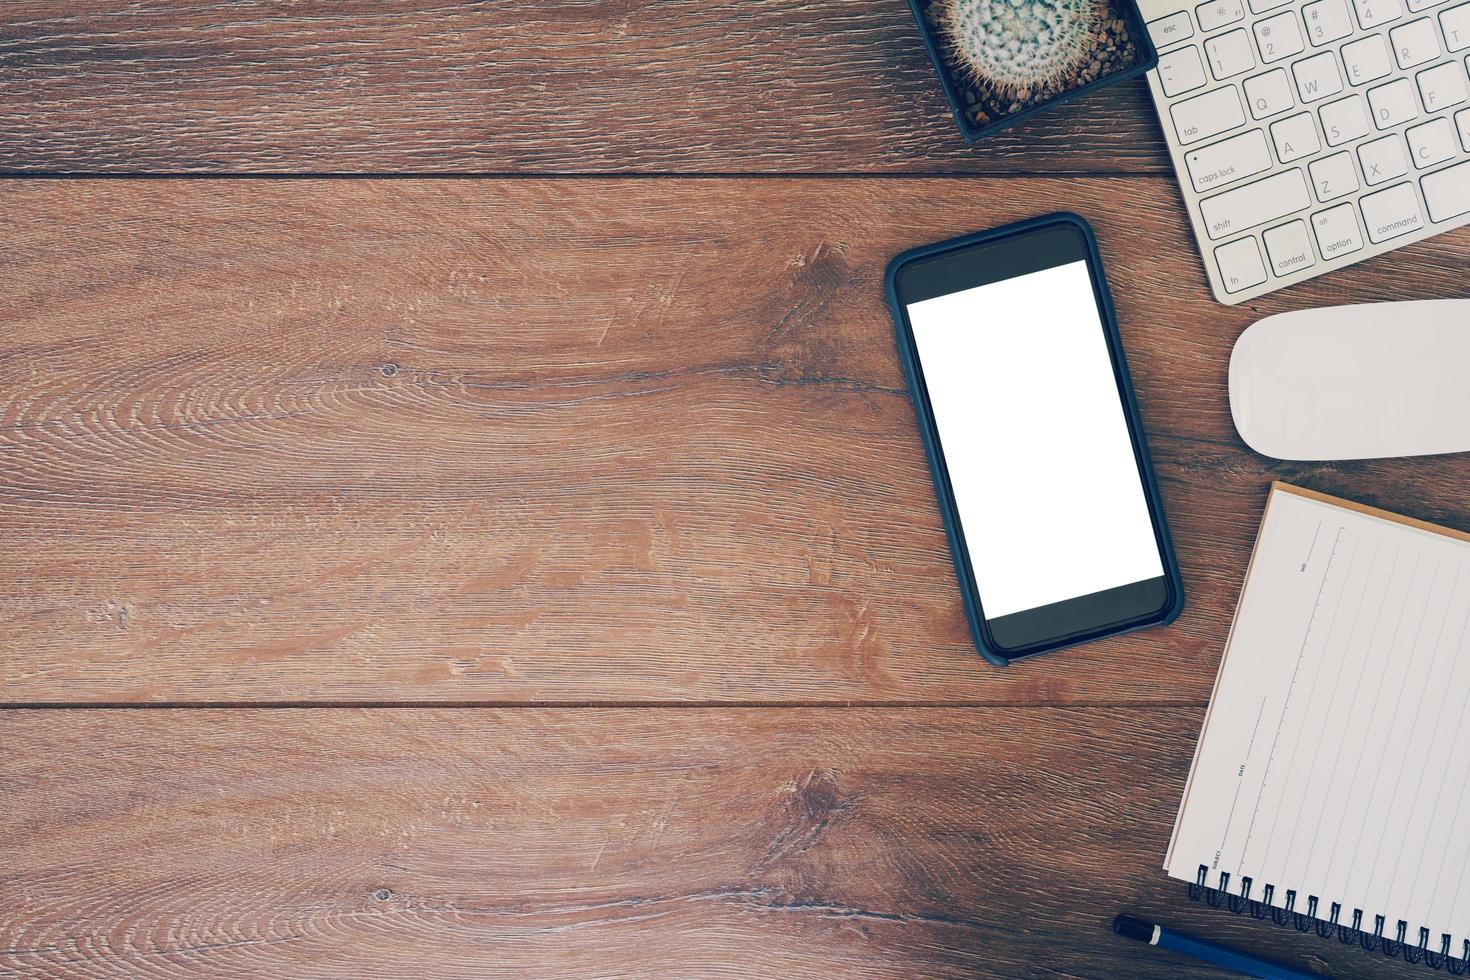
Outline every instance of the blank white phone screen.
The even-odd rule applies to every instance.
[[[990,619],[1162,576],[1163,567],[1086,263],[1079,261],[909,304],[907,311],[984,614]]]

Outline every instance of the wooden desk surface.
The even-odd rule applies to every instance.
[[[1405,977],[1413,968],[1191,905],[1158,870],[1269,479],[1280,478],[1445,523],[1470,527],[1466,457],[1296,466],[1257,458],[1234,435],[1223,383],[1232,340],[1259,315],[1306,306],[1465,294],[1467,228],[1236,309],[1211,301],[1142,84],[1122,85],[967,149],[955,134],[903,4],[868,0],[415,5],[322,3],[10,5],[0,36],[0,203],[6,222],[0,246],[0,801],[0,975],[465,976],[1209,976],[1210,970],[1109,936],[1112,914],[1126,908],[1336,975]],[[1178,624],[999,671],[971,652],[880,290],[888,257],[923,242],[1060,208],[1083,213],[1098,232],[1190,597]],[[238,179],[280,173],[439,173],[379,179]],[[188,172],[222,179],[103,178]]]

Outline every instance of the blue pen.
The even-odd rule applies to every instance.
[[[1112,928],[1117,934],[1200,959],[1248,976],[1273,980],[1321,980],[1320,976],[1172,931],[1139,918],[1127,915],[1117,915]]]

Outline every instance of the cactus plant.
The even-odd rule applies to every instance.
[[[1096,20],[1097,0],[938,0],[937,20],[963,70],[976,82],[1004,98],[1022,98],[1076,70],[1088,52]]]

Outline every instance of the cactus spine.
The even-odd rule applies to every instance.
[[[938,23],[953,47],[961,66],[975,81],[1008,98],[1024,97],[1049,83],[1056,82],[1077,68],[1088,50],[1096,18],[1095,0],[938,0]]]

